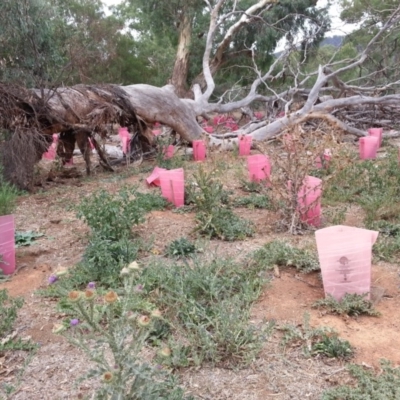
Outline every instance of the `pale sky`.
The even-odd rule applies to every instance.
[[[330,13],[332,20],[332,25],[333,29],[326,35],[328,36],[339,35],[343,35],[350,32],[356,28],[357,24],[344,24],[339,18],[341,10],[339,6],[335,0],[331,6]],[[120,4],[123,0],[102,0],[103,4],[107,6],[111,6]],[[317,6],[322,7],[327,4],[328,0],[318,0]]]

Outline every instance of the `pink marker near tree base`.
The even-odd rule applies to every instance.
[[[374,136],[367,136],[359,139],[359,150],[360,158],[364,160],[369,159],[375,159],[377,154],[377,151],[379,147],[379,138]]]
[[[330,161],[332,157],[331,150],[329,149],[325,149],[323,154],[321,158],[321,156],[317,156],[315,160],[315,167],[318,168],[329,168]]]
[[[16,265],[15,254],[15,232],[14,215],[7,215],[3,216],[0,216],[0,268],[6,276],[7,275],[14,273]]]
[[[159,168],[158,166],[156,166],[153,171],[151,175],[147,178],[146,177],[146,182],[150,185],[159,186],[161,185],[160,180],[160,173],[161,171],[165,171],[167,170],[163,168]]]
[[[371,136],[376,137],[379,139],[379,143],[378,148],[380,148],[382,144],[383,130],[383,128],[372,128],[368,129],[368,134]]]
[[[339,225],[317,230],[315,234],[325,294],[333,296],[336,300],[340,300],[346,293],[362,295],[371,291],[371,275],[372,247],[376,240],[379,232],[353,227]]]
[[[182,167],[178,169],[160,171],[160,179],[162,196],[172,203],[177,207],[180,207],[184,205],[184,171]]]
[[[59,134],[53,134],[52,137],[53,137],[53,141],[51,145],[46,153],[44,153],[42,158],[50,160],[54,160],[57,154],[58,135]]]
[[[193,152],[193,156],[195,161],[204,161],[206,157],[206,149],[205,144],[203,140],[195,140],[192,142]]]
[[[128,128],[126,127],[120,127],[118,132],[121,139],[124,137],[130,137],[128,130]]]
[[[239,156],[246,156],[250,154],[251,147],[252,143],[252,137],[250,136],[239,136]]]
[[[248,156],[247,161],[249,176],[250,180],[256,182],[267,181],[267,184],[269,184],[270,178],[271,169],[271,165],[270,161],[267,156],[260,154],[252,155]]]
[[[319,227],[321,223],[321,206],[322,184],[322,180],[318,178],[310,176],[304,178],[304,182],[298,193],[298,208],[300,216],[301,221],[307,224],[315,227]]]
[[[173,157],[174,155],[174,146],[172,145],[168,145],[163,148],[164,154],[164,159],[169,159]]]

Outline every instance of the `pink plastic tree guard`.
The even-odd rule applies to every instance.
[[[169,145],[164,147],[164,159],[168,159],[173,157],[174,155],[174,147],[173,145]]]
[[[374,136],[366,136],[368,137],[363,137],[359,139],[359,148],[360,158],[364,160],[367,159],[375,159],[376,157],[377,151],[379,147],[379,138]]]
[[[271,164],[269,159],[266,155],[258,154],[256,155],[252,155],[248,156],[247,161],[248,169],[249,173],[249,177],[251,181],[258,182],[266,180],[269,185],[271,169]]]
[[[242,156],[246,156],[250,154],[251,147],[252,143],[252,137],[250,136],[239,136],[239,155]]]
[[[220,124],[225,124],[223,123],[227,122],[228,117],[225,115],[216,115],[213,119],[213,124],[216,126]]]
[[[182,167],[178,169],[160,171],[160,179],[162,196],[172,203],[177,207],[180,207],[184,205],[184,171]]]
[[[264,117],[263,113],[261,112],[254,112],[254,116],[259,120],[263,119]]]
[[[122,148],[124,154],[125,154],[129,153],[130,145],[130,137],[128,136],[123,136],[122,138],[121,136]]]
[[[128,128],[124,127],[120,127],[119,130],[119,136],[121,141],[123,153],[126,154],[129,152],[130,144],[130,140],[131,138],[129,133]]]
[[[225,124],[225,128],[226,128],[231,131],[235,131],[239,129],[238,125],[235,120],[231,117],[228,117]]]
[[[204,161],[206,156],[206,149],[205,144],[203,140],[194,140],[192,143],[193,148],[193,152],[194,160],[197,161]]]
[[[121,139],[124,137],[130,137],[128,130],[128,128],[126,127],[120,127],[119,130],[119,135]]]
[[[54,160],[56,156],[57,145],[58,141],[58,134],[53,134],[52,137],[53,137],[53,141],[51,145],[46,153],[44,153],[42,158],[50,160]]]
[[[159,168],[158,166],[156,166],[153,171],[151,175],[147,178],[146,177],[146,182],[150,185],[159,186],[161,185],[160,180],[160,173],[161,171],[165,171],[167,170],[163,168]]]
[[[212,126],[205,125],[204,127],[203,125],[203,130],[208,133],[210,134],[214,132],[214,130]]]
[[[315,160],[315,167],[318,168],[328,168],[332,156],[331,151],[330,149],[325,149],[322,158],[320,157],[322,156],[317,156]]]
[[[302,221],[312,226],[319,227],[321,222],[321,206],[322,184],[322,180],[318,178],[310,176],[306,176],[303,184],[299,191],[298,196],[298,203],[301,222]]]
[[[372,246],[376,241],[379,232],[353,227],[339,225],[317,230],[315,234],[325,294],[326,295],[331,294],[335,299],[340,300],[346,293],[353,294],[362,294],[369,293],[371,289],[371,270]]]
[[[286,150],[290,153],[294,153],[295,151],[295,144],[292,135],[288,134],[284,134],[282,138],[285,149]]]
[[[162,130],[160,129],[156,129],[152,130],[153,135],[156,136],[160,135],[162,132]]]
[[[383,128],[370,128],[369,130],[368,128],[368,133],[370,136],[377,137],[379,140],[379,144],[378,148],[380,148],[382,144]]]
[[[7,215],[5,216],[0,216],[0,254],[1,258],[0,263],[0,268],[6,276],[7,275],[14,273],[16,265],[15,254],[15,234],[14,215]]]

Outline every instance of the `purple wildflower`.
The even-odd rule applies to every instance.
[[[73,319],[70,321],[70,325],[73,326],[75,326],[79,324],[79,320],[77,319]]]
[[[51,284],[55,283],[58,279],[59,278],[55,275],[50,275],[50,277],[48,279],[49,284]]]
[[[87,286],[87,288],[91,289],[95,289],[96,287],[96,283],[94,282],[89,282]]]
[[[135,292],[139,293],[143,292],[143,287],[144,289],[143,285],[139,284],[135,286],[134,289]]]

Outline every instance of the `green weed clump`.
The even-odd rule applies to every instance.
[[[322,395],[321,400],[391,400],[400,399],[400,367],[395,368],[391,366],[390,362],[386,361],[381,361],[382,370],[380,374],[376,375],[372,372],[359,365],[350,365],[348,368],[350,373],[357,382],[355,386],[350,386],[344,385],[325,391]]]
[[[163,209],[167,203],[161,196],[153,194],[147,194],[139,193],[136,188],[124,188],[115,194],[102,190],[84,199],[78,207],[77,217],[84,220],[91,229],[92,235],[97,236],[103,239],[114,240],[119,240],[125,238],[130,237],[132,226],[142,222],[146,213],[158,209]]]
[[[233,203],[235,207],[242,207],[264,209],[272,209],[273,207],[270,200],[268,196],[264,194],[256,194],[252,193],[252,194],[248,196],[240,197],[236,198]]]
[[[0,292],[0,316],[1,314],[0,323],[0,339],[2,339],[8,334],[12,332],[14,323],[17,317],[18,311],[23,305],[24,301],[23,298],[15,298],[9,297],[6,289],[2,289]]]
[[[110,290],[102,296],[92,282],[84,291],[74,290],[70,291],[65,299],[69,304],[71,316],[62,323],[54,326],[53,333],[62,335],[68,339],[71,344],[82,349],[90,361],[95,365],[82,379],[96,379],[102,384],[96,392],[96,398],[129,399],[146,400],[155,399],[178,400],[189,399],[178,385],[176,379],[159,365],[146,359],[143,353],[158,321],[163,320],[162,314],[154,304],[143,300],[137,288],[137,279],[141,272],[138,264],[135,262],[119,270],[123,280],[122,288],[117,291]],[[170,358],[171,350],[168,346],[159,344],[155,362]]]
[[[167,248],[167,255],[174,257],[186,257],[191,254],[194,254],[196,251],[196,246],[186,238],[185,237],[181,237],[181,238],[175,240],[170,243]]]
[[[162,168],[169,170],[180,168],[183,168],[185,160],[184,157],[176,155],[170,158],[165,158],[165,148],[172,143],[169,136],[165,138],[161,136],[157,136],[156,139],[157,148],[156,159],[156,165]]]
[[[300,271],[304,273],[307,273],[320,270],[318,258],[316,253],[309,251],[311,250],[297,248],[287,243],[280,241],[273,241],[266,244],[261,248],[252,253],[250,257],[251,257],[252,262],[267,269],[272,268],[276,265],[279,266],[293,266]]]
[[[0,290],[0,351],[9,350],[32,350],[37,346],[29,340],[22,340],[14,335],[10,335],[13,331],[16,318],[17,318],[19,309],[24,305],[24,298],[13,298],[9,296],[7,290],[5,289]]]
[[[378,316],[381,314],[376,310],[374,308],[372,302],[365,298],[367,294],[357,295],[359,294],[350,294],[346,293],[339,302],[329,294],[327,298],[319,300],[313,304],[313,307],[322,307],[328,311],[328,312],[340,315],[358,316],[361,315]]]
[[[190,263],[183,261],[174,263],[156,260],[148,265],[143,271],[140,281],[145,291],[161,310],[165,310],[165,317],[175,329],[169,341],[172,352],[169,364],[176,367],[181,366],[200,365],[205,362],[209,362],[227,367],[251,362],[262,346],[262,332],[249,324],[250,306],[259,296],[265,282],[260,273],[262,269],[257,266],[245,266],[229,259],[215,258],[209,260],[199,256],[191,259]]]
[[[291,345],[297,347],[301,346],[304,354],[308,357],[312,356],[321,355],[331,358],[349,359],[353,355],[353,351],[352,347],[348,341],[340,339],[335,331],[327,327],[321,327],[313,328],[310,324],[310,317],[309,313],[304,313],[303,324],[299,325],[287,324],[279,329],[284,332],[282,339],[282,344],[285,346]]]
[[[212,238],[217,238],[228,241],[241,240],[253,235],[254,229],[251,222],[243,219],[233,213],[229,206],[229,196],[226,190],[224,190],[222,183],[215,179],[213,172],[206,172],[200,168],[198,173],[193,176],[195,180],[189,188],[188,193],[190,201],[194,203],[196,207],[196,220],[197,224],[196,231],[205,236]]]
[[[400,170],[398,166],[397,153],[397,149],[388,149],[388,153],[385,158],[377,160],[371,160],[359,161],[355,156],[341,167],[338,167],[336,172],[324,187],[324,199],[330,203],[351,203],[360,205],[366,213],[365,220],[366,224],[370,224],[374,222],[382,220],[387,221],[398,221],[398,217],[400,209],[397,199],[400,194]]]

